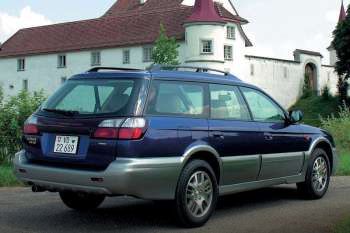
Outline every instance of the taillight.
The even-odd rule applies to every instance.
[[[142,138],[142,137],[146,131],[146,120],[143,118],[129,118],[125,119],[120,119],[106,120],[102,122],[101,123],[94,133],[94,138],[107,139],[111,139],[132,140],[136,140]]]
[[[95,138],[108,139],[118,138],[118,129],[114,128],[99,128],[95,131],[94,136]]]
[[[23,133],[29,135],[34,135],[39,134],[39,130],[37,124],[37,117],[33,116],[30,116],[26,121],[24,124]]]
[[[34,134],[38,134],[39,132],[37,125],[31,124],[27,124],[29,125],[25,125],[24,128],[24,134],[29,134],[33,135]]]

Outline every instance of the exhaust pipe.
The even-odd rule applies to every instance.
[[[47,191],[47,190],[39,186],[33,185],[32,188],[32,192],[36,193],[43,192]]]

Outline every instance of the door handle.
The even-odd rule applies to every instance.
[[[213,137],[215,138],[224,139],[224,134],[221,132],[213,132]]]
[[[264,133],[264,139],[268,141],[272,141],[273,139],[273,135],[269,133]]]

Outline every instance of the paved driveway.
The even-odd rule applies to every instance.
[[[317,201],[308,201],[299,199],[294,185],[277,187],[239,194],[221,198],[216,212],[208,224],[202,228],[189,230],[178,228],[173,220],[174,216],[164,205],[155,205],[151,202],[126,198],[109,198],[97,211],[86,213],[80,213],[67,209],[60,201],[56,194],[48,193],[33,194],[28,188],[0,189],[0,233],[15,233],[36,232],[51,233],[62,232],[69,233],[82,232],[86,233],[93,232],[181,232],[222,233],[226,232],[235,233],[258,233],[326,233],[331,232],[334,225],[340,219],[350,214],[350,177],[338,177],[333,179],[329,192],[324,199]]]

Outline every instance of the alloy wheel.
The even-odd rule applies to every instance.
[[[191,177],[188,182],[186,189],[186,205],[189,212],[193,217],[199,218],[204,216],[209,210],[212,204],[213,196],[213,185],[209,175],[204,171],[196,171]]]
[[[313,166],[312,177],[312,183],[315,191],[320,192],[321,192],[326,188],[328,180],[328,168],[326,160],[322,157],[318,157],[314,162]]]

